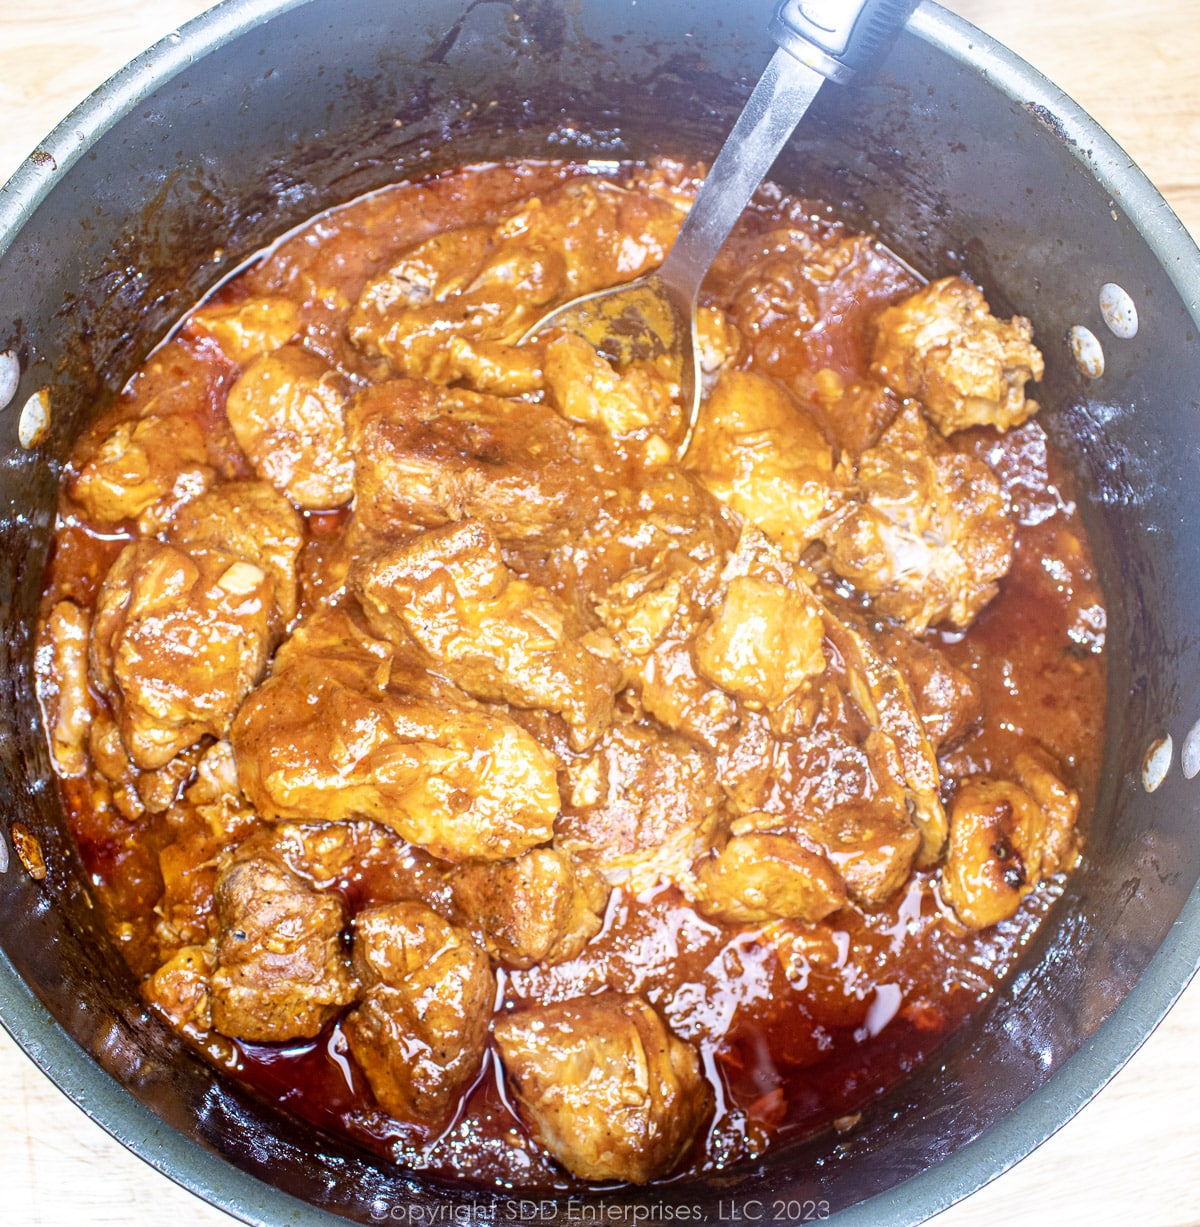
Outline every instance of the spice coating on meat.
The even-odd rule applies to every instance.
[[[559,801],[554,766],[549,754],[510,718],[474,705],[440,701],[389,686],[393,652],[336,611],[303,622],[276,656],[270,676],[243,704],[231,733],[242,788],[263,817],[336,820],[367,817],[391,826],[403,837],[445,860],[504,859],[549,840]]]
[[[568,1171],[590,1180],[622,1180],[638,1184],[668,1173],[680,1162],[711,1106],[711,1092],[703,1080],[696,1051],[671,1033],[653,1008],[640,998],[605,993],[554,1005],[525,1007],[497,1019],[495,1034],[507,1074],[533,1134]]]
[[[234,858],[217,879],[216,898],[220,932],[216,950],[216,967],[211,979],[212,1026],[224,1035],[247,1040],[275,1042],[314,1036],[356,996],[357,989],[341,939],[346,918],[344,906],[336,896],[315,891],[269,854]]]
[[[483,1056],[496,986],[485,955],[467,934],[419,903],[401,903],[364,910],[354,920],[353,966],[364,988],[363,1000],[342,1024],[351,1053],[362,1068],[379,1105],[397,1119],[433,1128],[443,1125],[454,1110],[463,1089],[478,1073]]]
[[[436,668],[473,696],[560,713],[571,729],[573,741],[580,749],[594,742],[611,718],[613,699],[623,680],[615,646],[603,632],[589,632],[574,612],[552,593],[515,575],[505,564],[496,539],[481,521],[467,520],[358,560],[348,578],[373,630],[397,644],[412,639]]]
[[[902,395],[919,399],[930,418],[944,436],[979,424],[1005,429],[1016,427],[1037,411],[1037,403],[1025,397],[1026,382],[1040,380],[1045,369],[1042,355],[1033,344],[1030,320],[1018,316],[1006,322],[994,318],[980,290],[962,277],[949,277],[933,282],[878,315],[872,371]]]
[[[149,540],[126,546],[108,573],[98,599],[92,634],[91,679],[115,703],[122,740],[138,768],[158,768],[205,735],[225,736],[243,699],[262,677],[279,632],[272,579],[262,568],[227,553],[203,547],[181,549]]]

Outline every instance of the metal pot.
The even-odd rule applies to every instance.
[[[310,1130],[221,1079],[140,1006],[133,983],[92,913],[82,871],[61,823],[32,687],[31,633],[62,458],[98,394],[118,388],[164,330],[207,286],[276,234],[322,208],[380,184],[459,162],[509,156],[642,156],[660,149],[711,155],[766,58],[769,0],[698,7],[693,0],[408,0],[230,0],[131,66],[73,118],[85,141],[61,130],[0,196],[0,348],[17,356],[20,386],[0,422],[0,609],[0,795],[8,853],[17,822],[38,840],[49,871],[38,883],[11,854],[0,878],[0,1014],[12,1034],[94,1119],[173,1178],[248,1222],[369,1222],[421,1213],[498,1223],[567,1221],[579,1204],[540,1204],[418,1180]],[[1200,536],[1193,531],[1200,432],[1200,256],[1147,182],[1094,124],[1016,59],[929,3],[876,70],[816,106],[775,170],[777,180],[829,200],[930,276],[965,270],[1004,314],[1019,303],[1048,352],[1044,424],[1074,465],[1109,600],[1110,744],[1086,859],[1002,991],[940,1056],[874,1104],[848,1139],[817,1138],[714,1181],[605,1194],[609,1215],[730,1219],[747,1205],[782,1206],[792,1220],[826,1202],[843,1224],[920,1222],[1021,1158],[1088,1100],[1152,1029],[1200,962],[1200,794],[1190,780],[1200,763],[1200,734],[1189,728],[1200,687]],[[1136,337],[1119,339],[1100,324],[1096,295],[1106,281],[1125,287],[1141,318]],[[1107,360],[1103,377],[1086,379],[1062,339],[1078,324],[1100,335]],[[1146,752],[1170,735],[1175,751],[1161,785]],[[49,422],[39,438],[37,412],[49,399]]]

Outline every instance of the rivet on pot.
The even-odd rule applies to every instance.
[[[20,368],[19,361],[15,353],[9,349],[0,353],[0,411],[9,405],[16,394],[20,376]]]
[[[1200,774],[1200,719],[1192,727],[1184,739],[1181,754],[1181,766],[1185,779],[1191,780]]]
[[[1074,325],[1067,334],[1068,344],[1077,367],[1086,378],[1095,379],[1103,375],[1105,367],[1105,360],[1103,350],[1095,334],[1082,325]]]
[[[1100,290],[1099,303],[1102,316],[1106,324],[1116,337],[1123,339],[1130,339],[1137,335],[1139,324],[1137,310],[1132,298],[1119,284],[1109,282],[1103,285]]]
[[[1169,734],[1154,741],[1148,749],[1143,760],[1142,773],[1143,786],[1148,793],[1154,792],[1163,782],[1169,770],[1173,754],[1173,740]]]
[[[33,448],[45,438],[49,430],[51,417],[50,395],[49,388],[43,387],[32,394],[26,402],[22,410],[18,426],[18,439],[22,447],[29,449]]]

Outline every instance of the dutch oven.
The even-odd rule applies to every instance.
[[[17,1041],[100,1124],[177,1181],[247,1222],[303,1224],[391,1219],[518,1222],[512,1193],[455,1188],[415,1178],[306,1127],[220,1077],[140,1005],[134,985],[91,908],[82,869],[62,825],[32,684],[32,632],[62,459],[100,393],[118,389],[166,329],[202,292],[265,242],[317,211],[384,183],[468,161],[531,156],[642,157],[658,151],[712,155],[767,57],[768,0],[733,5],[673,0],[229,0],[157,47],[94,96],[71,120],[83,143],[61,130],[0,196],[0,351],[20,381],[0,424],[0,722],[0,862],[0,1017]],[[928,2],[873,71],[822,95],[773,172],[783,185],[829,201],[930,277],[961,271],[979,283],[998,312],[1029,314],[1047,355],[1043,423],[1074,469],[1108,601],[1108,753],[1085,858],[1006,984],[934,1060],[872,1104],[852,1135],[818,1137],[711,1180],[605,1193],[608,1219],[729,1219],[748,1206],[782,1206],[789,1222],[826,1203],[840,1224],[921,1222],[1027,1154],[1094,1094],[1138,1046],[1185,986],[1200,960],[1200,712],[1200,533],[1196,532],[1200,435],[1200,254],[1142,175],[1088,118],[1012,55]],[[1127,290],[1140,320],[1135,337],[1105,331],[1096,301],[1105,282]],[[1094,331],[1107,359],[1102,377],[1085,375],[1065,340],[1079,324]],[[37,881],[14,854],[13,825],[37,839],[49,872]],[[535,1206],[539,1225],[579,1217],[577,1200]]]

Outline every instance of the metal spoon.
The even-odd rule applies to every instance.
[[[577,333],[618,366],[666,355],[671,371],[678,371],[682,402],[686,410],[686,429],[676,454],[682,458],[691,442],[701,399],[699,360],[695,344],[695,310],[700,284],[731,229],[826,79],[844,83],[902,28],[916,0],[780,0],[768,28],[778,46],[711,167],[663,264],[656,270],[633,281],[576,298],[547,314],[523,335],[522,343],[553,328]]]

